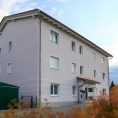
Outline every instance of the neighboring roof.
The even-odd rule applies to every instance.
[[[77,77],[77,80],[80,81],[81,81],[85,84],[100,84],[100,82],[93,80],[85,78]]]
[[[0,88],[20,88],[17,86],[13,85],[1,82],[0,83]]]
[[[3,18],[0,24],[0,32],[1,34],[8,21],[15,20],[27,17],[32,17],[37,16],[42,19],[45,20],[50,23],[54,25],[67,33],[73,36],[77,39],[86,44],[87,45],[88,45],[104,55],[108,57],[113,57],[113,56],[98,46],[84,37],[73,30],[60,22],[55,19],[44,12],[38,9],[33,9],[35,10],[32,10],[20,13],[13,15],[7,16]]]

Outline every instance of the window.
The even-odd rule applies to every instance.
[[[103,56],[101,59],[101,63],[104,63],[105,62],[105,58]]]
[[[11,52],[12,48],[12,42],[11,40],[8,44],[8,52]]]
[[[50,90],[50,94],[53,95],[57,96],[59,93],[59,84],[51,84]]]
[[[72,44],[72,51],[76,51],[76,44],[73,40],[71,46]]]
[[[102,73],[102,78],[105,79],[105,73]]]
[[[75,95],[76,95],[76,86],[72,86],[72,94]]]
[[[80,74],[83,75],[83,68],[85,67],[81,66],[80,67]]]
[[[96,76],[96,70],[94,70],[94,79]]]
[[[93,52],[93,59],[95,62],[96,58],[96,54],[97,53]]]
[[[106,95],[106,90],[107,89],[103,88],[103,95]]]
[[[11,73],[11,68],[12,64],[10,63],[8,63],[7,68],[7,72],[8,74]]]
[[[93,88],[88,88],[88,92],[93,92]]]
[[[83,46],[80,45],[79,48],[79,53],[82,54],[83,54]]]
[[[76,73],[76,64],[74,63],[72,63],[72,73]]]
[[[59,38],[58,33],[57,33],[53,31],[51,31],[50,34],[51,34],[51,38],[50,39],[52,42],[57,44],[59,41],[58,42]]]
[[[1,56],[1,47],[0,49],[0,58]]]
[[[50,67],[54,69],[59,69],[59,58],[51,56],[50,59]]]
[[[0,65],[0,74],[2,71],[2,69]]]

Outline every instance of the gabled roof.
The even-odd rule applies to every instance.
[[[113,56],[98,46],[92,42],[90,41],[86,38],[76,32],[67,26],[60,22],[55,19],[44,12],[38,9],[33,9],[35,10],[32,10],[16,14],[4,17],[1,22],[0,25],[0,35],[4,29],[5,25],[6,27],[7,22],[11,21],[12,20],[17,20],[23,18],[30,17],[34,17],[36,16],[54,25],[58,28],[62,30],[70,35],[74,36],[74,37],[84,43],[92,48],[93,48],[97,51],[108,57],[113,57]]]

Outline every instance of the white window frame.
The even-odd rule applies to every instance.
[[[97,72],[98,71],[94,70],[94,78],[96,78]]]
[[[76,52],[74,51],[76,51],[76,42],[74,41],[71,42],[72,51]]]
[[[80,75],[83,75],[84,73],[84,66],[80,66]]]
[[[7,64],[7,72],[8,74],[12,73],[12,63],[11,62]]]
[[[56,44],[60,43],[59,42],[59,34],[56,32],[52,30],[50,30],[50,38],[51,42],[52,42]]]
[[[104,73],[102,73],[102,79],[105,80],[105,78],[106,74]]]
[[[76,63],[72,63],[72,73],[74,73],[75,75],[76,71]]]
[[[105,62],[105,58],[103,57],[101,57],[101,63],[104,64]]]
[[[83,55],[83,46],[81,45],[79,45],[79,54]]]
[[[59,84],[54,84],[54,83],[50,84],[50,94],[51,96],[58,96],[59,95]],[[55,93],[55,87],[57,87],[57,92]],[[52,88],[51,87],[52,87]],[[57,93],[57,94],[56,94]]]
[[[93,52],[93,59],[95,62],[96,58],[96,54],[97,53]]]
[[[8,46],[8,52],[10,53],[12,50],[12,41],[9,41]]]
[[[72,95],[75,96],[77,92],[77,88],[76,85],[73,85],[72,88]]]
[[[50,56],[50,68],[58,70],[59,68],[59,58],[58,57]]]
[[[0,56],[1,58],[2,51],[0,47]]]

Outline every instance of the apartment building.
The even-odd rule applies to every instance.
[[[100,92],[105,91],[109,96],[109,63],[108,65],[109,58],[113,56],[102,49],[87,39],[71,29],[50,16],[42,11],[38,9],[32,10],[17,14],[4,17],[0,24],[0,82],[11,84],[19,87],[19,98],[22,96],[32,96],[34,104],[44,103],[46,98],[51,106],[59,106],[67,104],[76,104],[77,102],[82,100],[82,92],[84,91],[86,94],[86,99],[90,98],[91,100],[95,97],[99,96]]]

